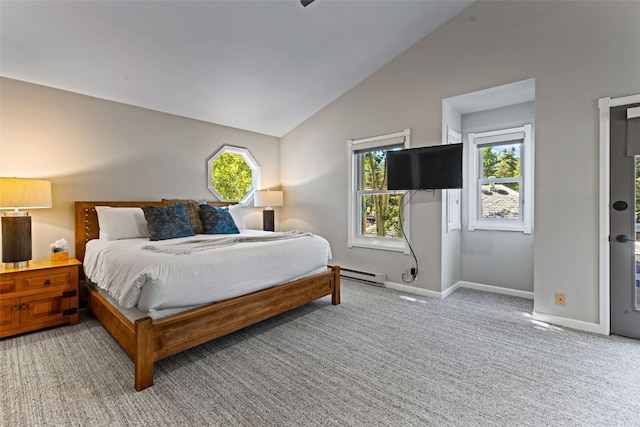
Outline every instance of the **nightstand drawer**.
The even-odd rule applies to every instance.
[[[66,317],[77,314],[78,301],[77,298],[77,292],[73,291],[67,292],[48,293],[26,297],[20,299],[22,315],[21,327],[30,327],[31,325],[44,324],[61,321]]]
[[[11,279],[13,280],[0,280],[0,294],[5,293],[9,293],[16,292],[16,284],[15,280]]]
[[[64,261],[37,260],[30,262],[28,266],[16,268],[8,268],[0,264],[0,339],[27,332],[35,331],[42,328],[65,324],[74,325],[78,323],[78,276],[81,263],[76,259],[72,258]]]
[[[70,284],[70,272],[66,271],[67,272],[59,272],[38,276],[32,276],[24,277],[23,282],[23,287],[24,291],[38,289],[48,289],[59,286],[66,286]]]
[[[21,314],[19,310],[20,298],[12,298],[10,299],[6,299],[0,300],[0,331],[2,334],[9,333],[13,330],[20,328],[20,316]]]

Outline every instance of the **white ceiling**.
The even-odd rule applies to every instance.
[[[183,116],[276,136],[282,136],[470,5],[473,1],[317,0],[306,8],[297,0],[268,1],[15,1],[0,0],[0,75],[11,78]]]

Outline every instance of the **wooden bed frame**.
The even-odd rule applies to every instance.
[[[154,377],[154,362],[303,305],[327,295],[332,295],[332,304],[336,305],[340,303],[340,281],[339,266],[329,266],[326,272],[238,297],[204,306],[157,320],[147,317],[139,319],[132,323],[101,295],[86,283],[82,270],[80,277],[87,306],[134,360],[135,374],[135,389],[139,391],[153,385]],[[84,259],[86,243],[100,235],[95,206],[134,207],[149,205],[161,206],[163,202],[75,202],[75,257],[81,261]],[[215,206],[225,206],[229,203],[208,202]]]

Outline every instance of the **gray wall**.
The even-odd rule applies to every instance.
[[[409,263],[406,256],[394,253],[346,247],[348,190],[346,140],[412,128],[412,146],[440,144],[441,138],[441,101],[450,97],[536,77],[535,239],[533,248],[534,308],[538,312],[594,323],[598,323],[598,118],[597,101],[600,97],[629,95],[640,92],[640,2],[477,2],[436,32],[422,40],[284,137],[281,144],[282,180],[290,202],[283,211],[284,225],[291,228],[307,225],[329,238],[337,263],[387,273],[392,281],[400,282],[399,273]],[[415,286],[438,291],[442,287],[440,194],[433,196],[425,193],[413,200],[411,237],[421,264],[421,274]],[[567,306],[555,306],[553,296],[557,290],[567,294]]]
[[[285,190],[285,205],[278,214],[281,229],[306,228],[326,236],[331,243],[335,263],[387,273],[390,280],[401,283],[400,272],[413,263],[407,255],[359,248],[347,249],[347,140],[412,128],[412,146],[435,145],[441,143],[442,99],[536,77],[536,171],[534,263],[534,309],[538,312],[589,322],[598,322],[598,97],[616,97],[640,92],[640,2],[477,2],[432,35],[425,38],[281,139],[270,137],[4,79],[1,83],[0,175],[50,178],[53,182],[54,209],[33,211],[35,257],[46,257],[49,243],[59,238],[73,239],[72,201],[82,199],[158,199],[162,197],[210,198],[205,182],[206,158],[224,143],[246,146],[262,166],[262,187],[277,186],[279,178]],[[420,264],[419,288],[441,291],[444,277],[457,274],[453,265],[443,274],[441,192],[419,194],[413,199],[411,236]],[[567,306],[554,306],[553,295],[557,291],[567,293]],[[259,228],[260,212],[252,209],[250,224]]]
[[[469,231],[467,226],[469,217],[468,208],[470,186],[466,186],[463,192],[462,204],[464,208],[462,212],[463,228],[461,238],[461,280],[531,292],[534,286],[533,269],[533,259],[535,226],[532,234],[525,234],[521,232],[482,230]],[[535,102],[530,102],[502,108],[462,115],[462,130],[467,156],[469,155],[468,134],[516,127],[529,123],[534,125],[533,139],[535,144]],[[468,161],[465,161],[465,182],[469,182],[468,175]]]
[[[441,273],[440,290],[444,291],[453,286],[461,280],[461,229],[447,230],[447,197],[442,194],[442,209],[441,252],[442,256],[441,263]],[[442,143],[448,143],[448,127],[459,134],[461,134],[461,116],[459,112],[453,108],[447,103],[443,101],[442,110]],[[465,206],[461,198],[461,208]]]
[[[248,148],[261,166],[262,187],[279,186],[280,174],[279,139],[254,133],[121,104],[9,79],[1,78],[0,107],[2,112],[0,176],[44,178],[52,180],[53,208],[32,210],[33,259],[49,258],[49,244],[62,237],[73,243],[73,202],[81,200],[159,200],[164,197],[216,200],[207,187],[207,159],[224,143]],[[262,228],[260,209],[247,208],[247,227]]]

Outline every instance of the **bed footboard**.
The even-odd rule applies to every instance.
[[[87,286],[89,297],[89,307],[105,327],[131,356],[134,360],[135,388],[139,391],[153,385],[154,377],[154,362],[301,306],[328,295],[334,305],[340,304],[340,280],[339,267],[330,265],[324,273],[231,299],[207,305],[155,321],[148,317],[139,319],[133,324],[113,307],[95,290]]]

